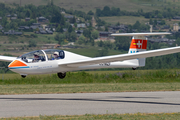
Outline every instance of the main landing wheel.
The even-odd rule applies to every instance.
[[[132,70],[136,70],[138,68],[132,68]]]
[[[63,73],[59,72],[61,73],[57,73],[58,77],[61,79],[65,78],[66,74],[66,72]]]
[[[25,75],[21,75],[22,78],[25,78],[27,76]]]

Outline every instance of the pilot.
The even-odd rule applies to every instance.
[[[54,58],[52,58],[52,60],[56,60],[60,59],[59,52],[55,51],[57,52],[54,52],[53,56],[54,54]]]
[[[32,55],[34,55],[34,58],[32,62],[38,62],[42,59],[40,59],[40,54],[37,52],[36,52]]]

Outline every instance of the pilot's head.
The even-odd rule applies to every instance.
[[[59,53],[56,51],[57,52],[53,52],[55,53],[53,54],[55,58],[59,57]]]
[[[40,57],[38,56],[40,56],[38,52],[36,52],[33,54],[35,59],[38,58]]]

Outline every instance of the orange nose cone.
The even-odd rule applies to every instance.
[[[27,66],[26,64],[18,60],[16,60],[12,62],[8,67],[14,67]]]

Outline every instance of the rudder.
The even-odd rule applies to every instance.
[[[132,39],[129,51],[128,53],[130,54],[140,52],[146,51],[147,45],[147,38],[144,36],[134,36]],[[139,59],[138,59],[137,58],[136,63],[137,61],[138,60],[138,64],[139,64],[140,67],[145,66],[145,62],[146,58],[141,58]]]

